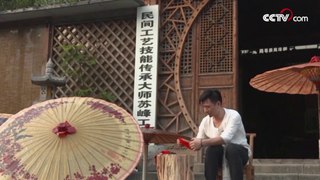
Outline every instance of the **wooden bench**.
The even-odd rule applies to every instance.
[[[254,138],[256,137],[256,133],[247,133],[248,143],[249,143],[251,152],[251,156],[249,158],[248,162],[245,166],[244,169],[244,173],[246,176],[246,180],[254,180],[254,168],[253,161],[254,145]],[[222,170],[221,168],[218,172],[217,179],[218,180],[222,180]]]

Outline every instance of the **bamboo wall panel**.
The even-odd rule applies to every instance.
[[[93,94],[98,96],[99,93],[106,91],[111,92],[116,98],[115,103],[124,108],[128,111],[132,112],[133,99],[134,77],[135,43],[135,19],[125,19],[121,20],[114,20],[103,22],[97,22],[77,24],[62,25],[54,27],[52,60],[57,64],[55,71],[58,76],[67,76],[67,87],[59,88],[56,94],[57,97],[67,96],[71,96],[83,86],[88,87],[94,90]],[[64,63],[64,52],[63,48],[69,45],[82,46],[83,48],[84,54],[93,58],[96,63],[84,68],[83,80],[80,81],[78,77],[69,76],[62,64]],[[82,67],[76,59],[70,62],[69,67],[73,69],[78,69]]]
[[[0,112],[14,114],[26,107],[30,106],[33,102],[38,100],[40,88],[38,86],[32,85],[31,80],[32,74],[37,76],[44,73],[48,50],[48,29],[45,25],[27,26],[22,27],[23,26],[18,26],[9,28],[2,27],[0,30],[0,53],[0,93]]]

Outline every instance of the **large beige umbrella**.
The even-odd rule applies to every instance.
[[[296,94],[304,94],[302,95],[317,94],[318,96],[318,109],[319,131],[319,139],[320,137],[320,57],[314,55],[308,63],[307,63],[290,66],[268,71],[263,73],[256,76],[250,80],[250,85],[253,87],[262,91],[279,93]],[[320,156],[320,139],[319,141],[319,158]]]
[[[65,180],[86,179],[90,180],[101,179],[125,179],[132,171],[136,166],[141,156],[143,148],[143,136],[139,126],[134,118],[123,109],[114,104],[105,101],[92,98],[69,97],[46,101],[32,106],[19,112],[8,119],[0,128],[0,179],[12,179]]]

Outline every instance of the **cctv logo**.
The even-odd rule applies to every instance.
[[[265,22],[291,22],[289,21],[298,22],[308,22],[308,16],[294,16],[294,15],[292,10],[288,8],[285,8],[281,10],[279,14],[264,14],[263,17],[262,17]]]

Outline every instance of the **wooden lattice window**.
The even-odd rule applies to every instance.
[[[133,98],[134,76],[135,44],[135,31],[136,23],[135,19],[116,20],[112,20],[104,22],[96,22],[79,24],[59,25],[54,27],[52,51],[52,59],[55,64],[55,74],[59,76],[67,76],[67,86],[57,89],[56,97],[71,96],[80,88],[79,80],[75,77],[67,75],[66,69],[63,66],[64,62],[64,47],[72,45],[82,47],[81,52],[93,58],[96,63],[83,67],[76,60],[69,62],[68,67],[74,69],[83,68],[84,72],[83,80],[82,81],[83,85],[92,89],[95,95],[107,91],[112,93],[116,98],[114,102],[132,113]]]
[[[228,72],[232,72],[232,50],[233,48],[232,32],[233,21],[232,23],[233,10],[232,12],[233,5],[233,1],[223,0],[217,0],[210,3],[202,13],[200,21],[201,25],[200,58],[200,73],[205,73]]]
[[[197,27],[196,19],[208,1],[198,0],[193,1],[177,0],[160,0],[161,23],[160,30],[159,66],[159,95],[158,104],[159,104],[157,120],[157,125],[162,129],[187,135],[192,135],[196,130],[196,126],[191,118],[192,114],[188,111],[192,106],[193,102],[192,88],[194,87],[192,84],[192,76],[194,75],[197,62],[197,48],[196,50],[198,40],[196,36]]]
[[[180,63],[181,63],[180,71],[181,75],[191,75],[192,73],[193,64],[192,63],[192,54],[194,51],[192,49],[192,30],[191,30],[188,35],[188,36],[184,45],[184,48]]]
[[[183,6],[185,2],[182,0],[177,0],[173,1],[162,1],[162,9],[167,8],[161,15],[161,23],[166,25],[161,27],[160,38],[160,56],[164,63],[160,63],[160,72],[168,72],[173,69],[175,65],[174,60],[175,56],[173,56],[175,49],[178,45],[179,41],[179,37],[177,35],[181,34],[181,33],[185,27],[185,23],[188,18],[192,15],[192,8],[185,7],[178,10],[175,8]],[[188,37],[184,45],[184,52],[181,58],[181,66],[180,71],[182,75],[191,75],[192,71],[192,39],[193,41],[192,34],[192,30],[188,33]],[[167,23],[167,21],[174,21],[174,28],[172,23]]]

